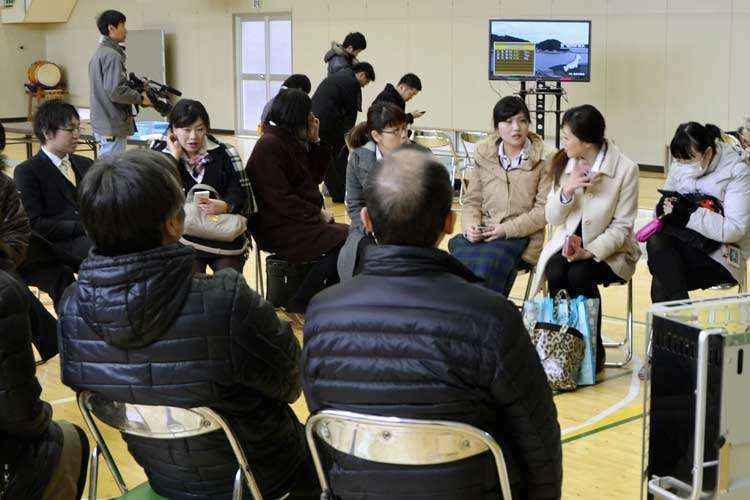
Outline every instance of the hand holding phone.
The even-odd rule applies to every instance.
[[[582,247],[582,241],[580,237],[574,234],[566,236],[562,251],[562,255],[567,258],[574,256]]]
[[[195,191],[193,194],[194,203],[203,204],[207,203],[210,198],[210,192],[206,190],[201,190],[203,191]]]

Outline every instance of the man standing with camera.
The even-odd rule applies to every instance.
[[[99,154],[103,156],[125,151],[127,138],[136,131],[132,106],[146,107],[152,105],[146,95],[128,86],[127,73],[125,67],[126,56],[124,47],[120,44],[127,38],[126,17],[122,12],[108,9],[97,18],[97,26],[102,36],[100,43],[89,64],[91,123],[95,137],[100,146]]]

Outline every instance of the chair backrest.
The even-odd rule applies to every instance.
[[[487,433],[468,424],[445,421],[407,419],[367,415],[333,410],[324,410],[309,417],[306,426],[306,435],[323,491],[329,493],[327,480],[317,448],[314,437],[318,438],[336,450],[372,462],[409,466],[425,466],[452,462],[490,451],[495,461],[502,493],[505,500],[511,500],[510,485],[505,460],[499,444]]]
[[[462,131],[459,135],[464,157],[468,159],[472,158],[474,150],[477,144],[486,138],[489,134],[488,132],[478,131]]]
[[[156,439],[182,439],[221,430],[224,432],[232,448],[243,475],[254,499],[262,499],[261,493],[251,472],[245,455],[235,434],[223,418],[211,409],[206,407],[184,408],[165,406],[143,405],[113,401],[90,391],[83,391],[78,394],[78,405],[86,424],[105,458],[105,460],[123,494],[127,491],[123,479],[95,422],[92,415],[107,425],[116,429],[125,434]]]
[[[454,153],[453,143],[448,133],[440,130],[422,129],[415,129],[414,131],[413,140],[419,144],[430,149],[445,147],[449,147],[451,153]]]

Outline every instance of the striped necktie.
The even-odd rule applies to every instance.
[[[77,185],[74,171],[71,164],[70,160],[66,156],[61,162],[59,167],[61,171],[68,180],[72,185],[77,187]]]

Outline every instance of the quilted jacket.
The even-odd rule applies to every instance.
[[[52,410],[50,404],[40,399],[41,387],[35,375],[35,365],[31,341],[30,308],[28,289],[11,275],[0,269],[0,493],[6,488],[4,499],[41,498],[45,487],[60,459],[63,439],[61,429],[51,420]],[[9,484],[4,484],[3,476],[6,468],[10,474]]]
[[[242,277],[233,270],[224,270],[211,276],[191,273],[195,254],[189,247],[171,245],[135,254],[107,257],[94,252],[81,265],[78,282],[67,290],[61,305],[59,332],[62,381],[77,391],[88,389],[117,402],[184,407],[208,406],[226,418],[241,442],[263,494],[272,498],[285,493],[306,456],[303,430],[289,405],[299,397],[299,345],[288,324],[278,319],[271,305],[249,288]],[[230,498],[237,462],[223,433],[219,431],[190,438],[158,441],[150,438],[126,437],[129,450],[146,472],[155,491],[164,497],[181,499]]]
[[[501,295],[475,284],[478,279],[450,255],[440,250],[397,246],[368,246],[361,275],[319,293],[307,309],[302,360],[303,389],[311,412],[334,409],[377,415],[465,422],[489,432],[502,444],[508,464],[514,499],[557,499],[561,496],[562,456],[557,412],[541,363],[514,305]],[[498,499],[497,477],[490,455],[482,455],[442,465],[419,468],[369,464],[345,455],[326,453],[334,459],[329,474],[333,492],[342,499]]]

